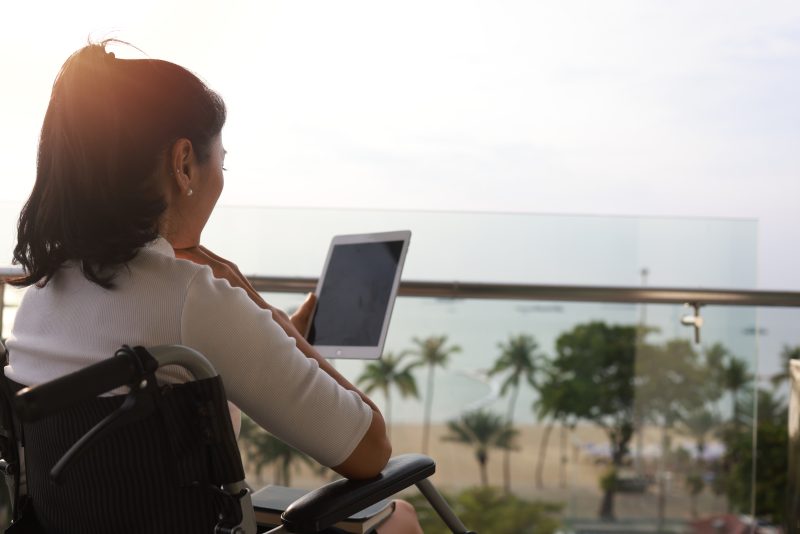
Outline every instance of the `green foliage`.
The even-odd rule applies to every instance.
[[[512,427],[500,416],[484,410],[480,410],[463,414],[459,420],[452,420],[448,422],[448,428],[449,434],[445,435],[442,440],[455,442],[470,445],[473,449],[480,471],[482,484],[487,487],[488,483],[486,472],[486,465],[488,461],[488,453],[490,448],[507,449],[515,449],[514,440],[518,434],[517,430]]]
[[[541,400],[539,406],[539,412],[562,414],[595,423],[604,429],[611,443],[613,460],[616,465],[621,464],[633,429],[634,366],[637,344],[637,329],[633,326],[606,325],[603,321],[578,325],[572,330],[561,334],[556,343],[557,354],[548,367],[548,378],[540,387]]]
[[[754,377],[748,372],[746,363],[738,358],[731,357],[725,369],[723,376],[723,380],[726,387],[730,390],[739,390],[743,387]]]
[[[693,349],[691,342],[684,339],[673,339],[662,345],[642,344],[639,349],[637,363],[637,400],[645,418],[668,429],[678,421],[685,421],[695,412],[702,409],[707,399],[705,388],[709,377],[708,368],[701,363],[698,353]]]
[[[790,377],[789,366],[791,360],[796,360],[800,359],[800,345],[794,346],[784,345],[780,355],[781,361],[781,371],[773,375],[770,380],[774,386],[778,387],[789,381]]]
[[[436,367],[445,367],[449,360],[450,355],[461,351],[460,345],[447,345],[447,335],[440,336],[431,336],[424,339],[413,337],[413,343],[417,346],[410,353],[417,356],[419,365],[428,366],[428,371],[423,424],[422,453],[427,455],[430,429],[430,421],[434,392],[434,372]]]
[[[745,362],[732,356],[724,369],[722,378],[725,389],[730,392],[733,405],[732,423],[735,427],[739,427],[741,423],[741,414],[747,413],[747,409],[742,410],[740,407],[740,401],[739,394],[749,384],[753,377],[749,372]]]
[[[388,352],[381,358],[366,365],[362,373],[357,379],[357,383],[364,386],[364,393],[368,395],[377,390],[382,392],[386,401],[386,417],[387,425],[391,429],[391,389],[396,389],[402,398],[408,397],[419,398],[416,380],[411,372],[418,362],[413,363],[400,367],[405,353],[398,355]]]
[[[291,486],[291,468],[300,464],[305,464],[311,467],[320,467],[313,459],[266,432],[244,415],[242,419],[242,426],[239,438],[240,443],[243,447],[245,455],[250,462],[255,466],[256,472],[260,475],[265,467],[272,465],[274,469],[273,484]]]
[[[371,362],[365,366],[364,370],[357,380],[359,385],[364,385],[364,393],[369,394],[377,389],[388,395],[389,388],[393,386],[397,389],[402,397],[408,397],[419,398],[416,380],[410,372],[416,364],[411,364],[401,368],[401,363],[404,354],[396,355],[390,352],[384,355],[379,359]]]
[[[540,361],[545,357],[538,352],[538,344],[533,336],[525,334],[520,334],[511,338],[505,343],[499,343],[500,354],[493,366],[488,372],[488,376],[505,375],[500,391],[500,395],[506,395],[510,393],[507,417],[508,424],[512,425],[521,382],[524,380],[534,387],[536,386],[536,376],[540,366]],[[511,466],[510,451],[505,449],[503,459],[503,485],[506,493],[511,492]]]
[[[614,492],[617,488],[618,476],[618,470],[614,467],[607,469],[601,477],[599,483],[601,490],[606,493],[610,492]]]
[[[501,387],[500,393],[505,396],[509,390],[518,388],[522,379],[533,385],[535,384],[535,376],[542,356],[538,352],[539,345],[533,336],[524,334],[511,337],[506,343],[497,344],[501,351],[500,355],[488,373],[489,377],[500,374],[506,375]]]
[[[721,423],[720,418],[706,406],[702,405],[697,407],[686,415],[683,420],[683,425],[687,434],[695,440],[698,458],[702,458],[706,446],[707,438]]]
[[[729,431],[725,438],[727,450],[725,462],[729,467],[729,475],[727,479],[727,495],[736,510],[746,512],[750,510],[751,492],[755,490],[756,500],[756,516],[779,524],[784,520],[787,489],[788,457],[789,442],[786,422],[788,418],[785,407],[778,402],[770,392],[759,389],[759,417],[757,423],[757,452],[755,456],[757,477],[754,487],[752,483],[752,463],[754,459],[752,444],[752,432],[748,429],[738,429]],[[765,406],[765,412],[761,412],[761,406]]]
[[[704,388],[709,401],[716,402],[724,395],[726,389],[724,376],[728,359],[732,357],[728,349],[723,345],[719,343],[715,343],[704,349],[704,361],[708,376],[708,380]]]
[[[550,363],[547,370],[547,378],[539,389],[541,399],[535,406],[540,413],[546,413],[562,419],[585,420],[602,427],[610,442],[613,466],[621,466],[628,451],[628,446],[634,430],[635,362],[639,339],[639,329],[635,326],[608,325],[603,322],[597,321],[578,325],[570,331],[561,334],[556,341],[556,356]],[[610,519],[614,517],[614,493],[616,484],[611,483],[605,491],[599,513],[601,517]]]
[[[557,531],[560,525],[559,515],[563,507],[561,504],[524,500],[516,496],[504,494],[499,488],[488,487],[467,489],[454,496],[446,496],[454,511],[468,529],[481,533],[502,534],[551,534]],[[421,525],[425,534],[445,534],[450,532],[422,495],[417,494],[409,498],[417,510]]]
[[[500,416],[484,410],[477,410],[463,415],[457,420],[448,421],[448,429],[450,434],[441,438],[446,441],[452,441],[480,446],[484,448],[493,447],[514,449],[513,441],[519,431],[510,427]]]
[[[419,363],[433,367],[444,367],[448,364],[450,355],[461,351],[460,346],[456,345],[447,346],[447,335],[433,336],[423,339],[417,337],[413,338],[413,342],[417,347],[411,352],[418,357]]]
[[[691,496],[695,496],[699,495],[705,487],[704,481],[701,475],[697,474],[691,474],[686,477],[685,482]]]

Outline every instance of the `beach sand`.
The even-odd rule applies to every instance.
[[[608,468],[608,462],[587,452],[587,446],[603,447],[608,442],[604,432],[594,425],[581,425],[565,435],[566,452],[562,468],[562,438],[560,426],[553,427],[548,443],[542,475],[542,487],[537,486],[535,477],[541,439],[545,429],[545,425],[525,425],[520,427],[517,443],[520,449],[511,453],[511,488],[515,494],[526,499],[561,503],[564,507],[564,516],[575,518],[596,518],[602,495],[599,480]],[[448,493],[480,484],[480,471],[472,449],[466,445],[441,440],[446,433],[446,425],[432,425],[428,455],[436,461],[437,471],[432,480],[437,488]],[[616,493],[615,510],[619,519],[656,518],[658,508],[658,486],[652,483],[644,493]],[[691,500],[681,475],[674,475],[666,485],[666,517],[674,519],[691,519]],[[397,423],[392,426],[393,455],[422,451],[422,425]],[[337,476],[330,469],[323,478],[306,466],[293,468],[291,485],[306,488],[314,488]],[[705,489],[698,498],[697,505],[700,517],[725,512],[725,500]],[[503,450],[490,449],[488,463],[488,479],[491,486],[503,487]],[[274,482],[272,467],[266,467],[259,476],[248,469],[248,480],[254,488]],[[652,449],[658,441],[658,429],[645,431],[645,446]],[[655,472],[654,462],[650,462],[647,469]],[[625,468],[626,473],[634,473],[633,468]],[[635,447],[635,439],[630,448]]]

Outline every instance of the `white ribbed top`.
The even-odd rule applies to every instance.
[[[182,344],[202,352],[222,376],[229,399],[266,430],[327,466],[339,465],[352,453],[371,423],[372,411],[357,394],[342,387],[297,349],[295,343],[272,318],[271,313],[256,306],[242,289],[230,287],[229,282],[214,278],[210,268],[176,258],[167,240],[158,239],[140,252],[116,277],[114,290],[107,290],[87,280],[76,265],[65,266],[44,288],[30,287],[17,312],[12,333],[7,343],[10,359],[5,375],[18,383],[32,385],[51,380],[113,355],[122,344],[148,346]],[[174,368],[158,376],[164,380],[181,381],[187,377]]]

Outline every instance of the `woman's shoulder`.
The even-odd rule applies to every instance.
[[[252,304],[244,291],[239,288],[232,287],[228,281],[215,276],[213,269],[209,266],[175,256],[175,252],[166,240],[160,238],[141,250],[132,264],[130,271],[131,277],[135,284],[140,284],[147,279],[149,286],[166,284],[171,287],[171,291],[183,292],[182,299],[188,299],[190,295],[194,295],[196,299],[209,300],[218,304],[224,302],[229,305],[233,302],[242,302],[246,305]]]
[[[120,280],[122,293],[133,295],[137,299],[161,302],[160,306],[168,307],[175,311],[184,327],[193,325],[208,328],[234,323],[251,322],[261,323],[265,312],[256,306],[241,288],[234,287],[226,280],[216,277],[211,267],[177,257],[168,242],[160,240],[141,250],[131,263],[124,280]]]
[[[188,293],[212,286],[214,278],[210,268],[185,260],[176,257],[169,243],[161,238],[154,243],[140,249],[135,258],[129,262],[127,266],[119,271],[114,281],[114,285],[123,292],[145,293],[150,294],[156,293],[162,295],[165,300],[184,301]]]

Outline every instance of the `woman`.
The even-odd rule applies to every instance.
[[[161,60],[119,60],[105,50],[107,42],[86,46],[67,59],[55,82],[41,132],[35,186],[20,216],[14,260],[26,270],[18,285],[31,286],[20,305],[8,346],[10,357],[5,376],[24,385],[44,382],[108,357],[122,344],[149,346],[180,343],[203,352],[224,379],[229,399],[264,428],[347,478],[367,478],[380,472],[391,453],[383,418],[374,403],[330,366],[301,336],[296,326],[306,321],[314,299],[308,299],[293,320],[264,302],[234,265],[200,246],[200,234],[222,190],[225,152],[220,134],[227,114],[222,99],[185,68]],[[400,503],[398,510],[381,528],[381,532],[419,531],[411,506]],[[183,381],[186,377],[176,372],[161,372],[161,381]]]

